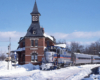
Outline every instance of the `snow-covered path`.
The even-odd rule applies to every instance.
[[[19,66],[15,69],[13,66],[12,69],[8,70],[7,69],[7,63],[5,62],[0,62],[0,80],[80,80],[82,79],[90,73],[91,73],[91,70],[92,68],[100,66],[100,64],[90,64],[78,66],[73,66],[59,69],[55,70],[47,71],[42,71],[38,69],[38,66],[33,66],[32,64],[22,65],[24,66]],[[36,70],[32,70],[34,67],[34,69],[37,68]]]

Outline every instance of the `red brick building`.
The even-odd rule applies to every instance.
[[[32,18],[32,22],[30,26],[27,31],[26,35],[23,37],[21,37],[18,43],[19,43],[19,45],[16,51],[18,54],[18,60],[19,64],[25,64],[29,63],[36,64],[40,64],[43,56],[44,56],[44,50],[46,46],[50,46],[55,44],[55,38],[53,36],[49,36],[45,34],[44,30],[41,26],[40,28],[39,20],[39,16],[41,15],[38,10],[36,2],[35,2],[33,10],[31,13]]]

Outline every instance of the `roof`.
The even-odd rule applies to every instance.
[[[32,12],[30,13],[33,14],[40,14],[38,11],[37,5],[35,0],[35,2],[34,7]]]
[[[20,37],[20,39],[18,43],[24,39],[26,37]]]
[[[43,37],[43,28],[40,28],[40,26],[39,22],[34,22],[36,23],[32,23],[27,31],[27,33],[25,37],[38,37],[36,36],[40,37]],[[33,31],[36,31],[36,34],[33,34]]]
[[[14,51],[16,52],[25,51],[25,47],[21,48],[19,48],[16,50]]]
[[[45,33],[44,34],[43,33],[44,37],[48,38],[53,41],[53,38]]]

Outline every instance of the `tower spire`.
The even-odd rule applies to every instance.
[[[35,5],[34,3],[33,12],[32,10],[31,14],[40,14],[38,10],[36,0],[35,1]]]

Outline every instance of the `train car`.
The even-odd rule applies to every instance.
[[[75,57],[75,62],[76,66],[78,64],[86,64],[91,63],[91,55],[79,53],[74,53]]]
[[[100,63],[100,56],[96,55],[93,55],[92,57],[93,61],[92,59],[93,62],[91,63]]]

